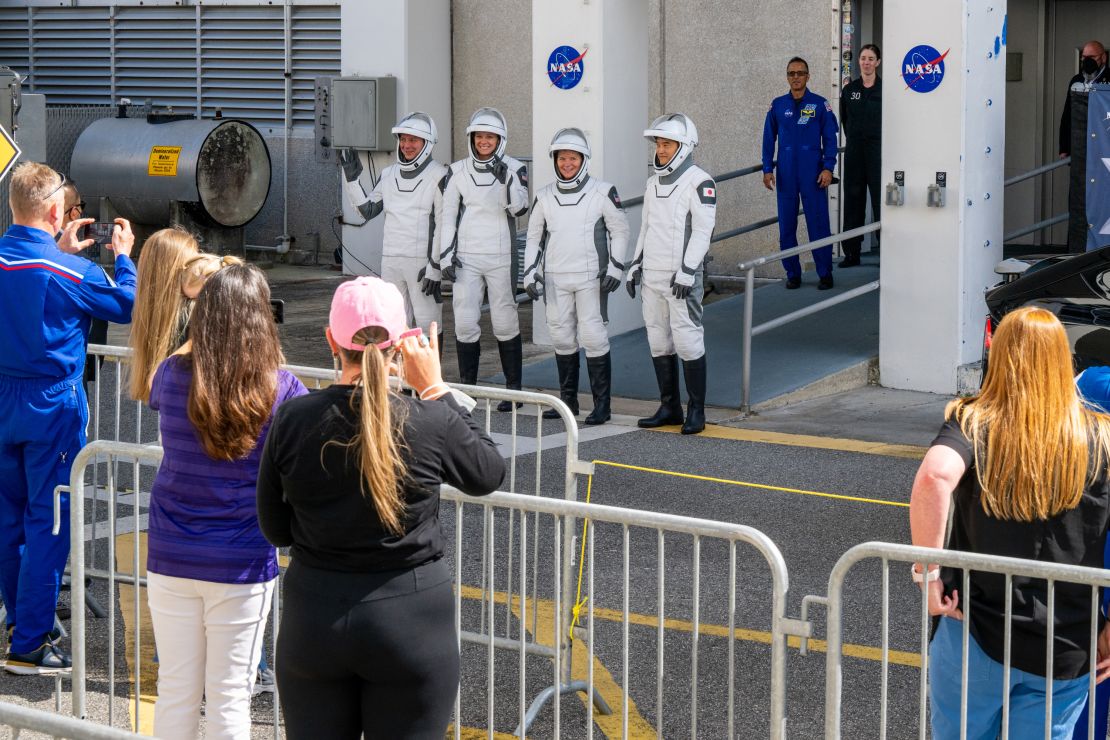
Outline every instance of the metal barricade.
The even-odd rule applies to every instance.
[[[793,621],[783,617],[789,577],[779,549],[762,533],[747,526],[658,513],[505,493],[473,498],[446,486],[442,489],[444,526],[453,525],[457,628],[462,632],[469,622],[486,619],[492,627],[480,651],[463,649],[463,679],[456,702],[455,739],[472,718],[489,732],[515,724],[515,736],[523,737],[540,717],[549,718],[551,737],[593,737],[596,721],[608,736],[739,736],[785,738],[785,640]],[[545,542],[547,569],[531,577],[540,579],[538,598],[520,599],[493,590],[475,604],[467,603],[475,590],[467,584],[481,578],[467,544],[478,541],[468,533],[479,526],[491,532],[483,565],[493,583],[497,554],[513,551],[513,511],[518,512],[516,540],[522,550],[532,542]],[[581,546],[582,593],[569,596],[562,562],[569,533],[579,518],[590,523]],[[768,647],[750,648],[747,671],[737,671],[737,652],[749,649],[736,637],[740,619],[762,621],[768,628]],[[740,675],[749,686],[765,662],[767,701],[740,706],[736,700]],[[503,639],[492,634],[500,627],[518,634],[515,665],[496,661],[495,652]],[[485,691],[475,691],[467,683],[468,667],[485,662]],[[653,707],[655,726],[632,707],[637,699]],[[720,618],[724,626],[702,635],[702,619]],[[560,700],[566,694],[581,694],[585,712]],[[757,595],[742,602],[738,588],[742,580]],[[671,717],[689,717],[683,727],[664,726]],[[738,556],[740,548],[754,550],[754,563]],[[529,648],[529,630],[543,649]],[[665,636],[680,624],[683,638]],[[522,583],[530,574],[522,563],[518,573]],[[502,602],[506,607],[502,620],[496,622]],[[481,509],[472,519],[467,510]],[[710,560],[717,568],[701,568]]]
[[[54,738],[67,738],[73,740],[131,740],[140,736],[133,733],[80,720],[54,713],[42,711],[5,702],[0,702],[0,726],[11,728],[10,737],[16,740],[21,737],[22,731],[48,735]]]
[[[1060,584],[1089,586],[1091,590],[1091,626],[1089,648],[1091,657],[1097,655],[1097,613],[1100,587],[1110,587],[1110,570],[879,542],[859,544],[847,551],[833,567],[829,580],[827,597],[806,596],[803,608],[803,621],[809,604],[824,604],[827,609],[827,642],[825,700],[825,740],[839,740],[842,731],[844,632],[846,606],[845,581],[852,568],[863,561],[876,560],[881,564],[881,644],[879,733],[867,731],[865,735],[886,738],[888,719],[894,715],[902,724],[909,718],[905,712],[892,712],[889,703],[890,633],[891,618],[889,573],[891,563],[920,563],[935,564],[961,571],[960,606],[965,615],[974,607],[970,585],[971,571],[1004,575],[1007,592],[1004,617],[1004,654],[1002,692],[1001,738],[1009,737],[1012,609],[1012,585],[1014,577],[1040,579],[1046,582],[1048,619],[1046,668],[1052,666],[1055,645],[1053,636],[1055,589]],[[911,583],[912,589],[921,591],[915,598],[916,622],[920,630],[913,640],[919,645],[921,662],[916,703],[919,738],[927,737],[926,706],[928,702],[928,655],[931,619],[928,613],[926,591]],[[970,635],[969,620],[965,618],[962,623],[962,668],[960,676],[944,676],[941,680],[961,682],[961,737],[966,730],[968,703],[968,656]],[[1047,670],[1044,738],[1051,738],[1052,670]],[[1094,740],[1095,671],[1089,673],[1089,714],[1087,737]],[[862,736],[863,729],[853,728],[850,736]],[[806,643],[803,637],[802,648],[804,654]]]
[[[444,486],[442,518],[454,544],[447,554],[455,573],[457,627],[464,666],[454,725],[455,738],[467,722],[490,729],[515,722],[520,737],[540,717],[550,717],[554,737],[562,737],[565,724],[583,722],[582,734],[592,737],[595,718],[616,723],[609,730],[650,729],[652,725],[633,708],[634,696],[655,707],[656,734],[662,736],[669,706],[689,715],[689,725],[666,734],[717,736],[765,724],[770,738],[785,737],[785,637],[793,621],[783,618],[788,582],[785,564],[777,547],[759,531],[739,525],[534,496],[499,492],[486,497],[471,497]],[[161,460],[161,448],[100,440],[85,447],[74,462],[71,478],[71,561],[75,604],[85,597],[85,577],[105,578],[111,604],[116,585],[143,586],[137,567],[130,574],[115,572],[115,501],[130,469],[137,490],[145,485]],[[103,466],[110,521],[108,569],[86,568],[88,540],[84,506],[90,466]],[[768,640],[750,648],[752,665],[767,665],[767,701],[757,706],[737,703],[738,677],[754,675],[755,670],[737,671],[738,654],[748,649],[737,639],[738,619],[758,621],[768,628]],[[72,711],[76,717],[85,717],[89,656],[85,610],[74,609],[72,619],[73,660]],[[138,727],[141,715],[141,633],[137,628],[127,650],[134,653],[134,719]],[[589,522],[577,567],[574,531],[578,518]],[[563,695],[578,693],[595,698],[581,711],[560,701]],[[485,662],[485,690],[466,681]],[[115,657],[109,645],[109,693],[114,696]],[[681,621],[680,637],[665,637],[667,625]],[[701,635],[705,618],[727,623]],[[575,567],[582,571],[581,592],[573,590]],[[274,608],[274,634],[280,629],[280,608]],[[663,680],[674,675],[687,676],[690,684]],[[138,625],[140,597],[136,589],[133,604]],[[135,537],[132,564],[138,566],[139,544]],[[277,738],[279,720],[275,701],[274,731]],[[595,556],[620,550],[620,558]],[[742,599],[741,583],[754,594]],[[467,515],[473,507],[481,508],[481,516]],[[757,558],[742,557],[750,546]],[[604,663],[622,668],[610,674]],[[115,635],[115,621],[109,621],[109,634]]]

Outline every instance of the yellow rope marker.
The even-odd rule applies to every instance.
[[[698,475],[599,460],[592,460],[594,466],[605,466],[695,480],[774,491],[871,504],[908,508],[910,504],[899,502],[798,489]],[[588,598],[582,599],[582,585],[587,534],[589,519],[583,519],[583,526],[580,551],[578,576],[575,603],[572,609],[572,619],[569,638],[573,643],[574,637],[573,628],[579,625],[582,608],[586,605]],[[587,479],[587,492],[585,502],[590,503],[594,475],[590,474]]]

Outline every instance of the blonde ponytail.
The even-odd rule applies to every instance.
[[[396,536],[404,533],[404,505],[400,490],[407,471],[401,455],[401,445],[396,432],[401,426],[391,407],[388,379],[389,356],[375,347],[371,341],[361,338],[362,332],[355,335],[355,341],[367,343],[367,348],[360,353],[343,350],[347,361],[359,363],[361,376],[356,380],[356,399],[352,397],[352,405],[358,404],[359,429],[355,437],[350,440],[350,446],[357,447],[359,464],[362,475],[361,486],[363,495],[370,499],[385,529]]]

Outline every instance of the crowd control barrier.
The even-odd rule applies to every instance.
[[[23,731],[48,735],[54,738],[65,738],[71,740],[132,740],[141,736],[126,731],[72,718],[62,715],[0,701],[0,726],[10,728],[10,733],[6,736],[15,740],[19,740]]]
[[[892,563],[903,564],[895,569],[895,577],[909,579],[909,568],[912,563],[934,564],[962,571],[959,606],[965,613],[975,608],[969,581],[971,571],[1004,575],[1007,592],[1004,625],[1005,652],[1003,664],[1001,738],[1010,737],[1010,687],[1013,578],[1041,579],[1046,582],[1048,621],[1046,667],[1047,682],[1044,738],[1051,739],[1052,670],[1054,646],[1053,625],[1056,587],[1060,584],[1078,584],[1090,587],[1092,599],[1089,655],[1097,655],[1097,614],[1100,587],[1110,587],[1110,570],[879,542],[869,542],[852,547],[837,561],[830,574],[827,597],[806,596],[802,619],[806,616],[806,606],[816,603],[827,607],[827,639],[824,737],[828,740],[838,740],[842,737],[844,632],[847,603],[845,581],[853,567],[865,561],[878,561],[881,565],[881,656],[880,712],[878,737],[886,739],[891,716],[888,678],[890,665],[890,571]],[[962,619],[962,670],[959,676],[943,676],[941,680],[961,682],[960,737],[967,736],[968,684],[969,619]],[[928,660],[921,660],[917,700],[918,738],[927,738]],[[918,614],[920,656],[927,656],[931,622],[924,588],[912,606]],[[1089,674],[1089,707],[1086,737],[1095,740],[1094,720],[1095,672]],[[903,723],[909,718],[903,715],[894,718]]]
[[[667,714],[684,717],[682,729],[670,728],[667,735],[737,736],[737,728],[763,727],[772,739],[785,737],[785,634],[794,622],[783,617],[789,580],[779,549],[764,534],[747,526],[528,495],[499,492],[486,497],[471,497],[444,486],[441,517],[450,541],[447,554],[455,573],[456,617],[463,668],[453,733],[461,739],[464,725],[525,734],[537,721],[550,722],[552,737],[593,736],[595,720],[624,735],[655,723],[661,737]],[[105,578],[111,605],[117,585],[145,586],[137,567],[130,573],[118,572],[113,549],[103,569],[89,569],[86,556],[91,528],[85,525],[84,503],[93,466],[104,467],[102,496],[114,514],[123,486],[146,487],[163,454],[157,446],[101,441],[86,445],[74,462],[71,480],[71,564],[75,604],[85,597],[85,577]],[[72,712],[85,718],[90,653],[85,609],[72,610]],[[143,650],[141,632],[134,629],[125,648],[132,657],[136,726],[144,709],[139,702]],[[750,645],[736,641],[739,621],[760,623],[769,630],[767,644]],[[653,720],[640,716],[630,698],[633,690],[655,695]],[[766,688],[759,702],[737,702],[740,685],[757,681]],[[582,560],[576,563],[573,532],[579,518],[590,524],[581,546]],[[700,631],[704,619],[728,624],[727,631],[703,636]],[[677,619],[690,627],[679,635],[665,635],[664,625]],[[570,571],[576,567],[585,569],[581,591],[575,591]],[[280,586],[272,624],[280,631]],[[116,526],[110,518],[108,547],[115,548]],[[114,678],[116,657],[108,645],[109,676]],[[136,536],[132,562],[137,566],[140,547]],[[136,625],[142,595],[134,594]],[[571,693],[584,701],[563,701]],[[473,679],[476,673],[484,678],[480,687]]]

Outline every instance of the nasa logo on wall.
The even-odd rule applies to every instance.
[[[549,56],[546,71],[552,85],[565,90],[571,89],[578,85],[584,75],[584,57],[589,49],[580,53],[574,47],[563,45],[554,49]]]
[[[945,73],[945,65],[944,61],[950,49],[942,53],[930,45],[923,44],[911,48],[904,57],[901,69],[901,74],[907,88],[919,93],[928,93],[937,89],[943,80]]]

